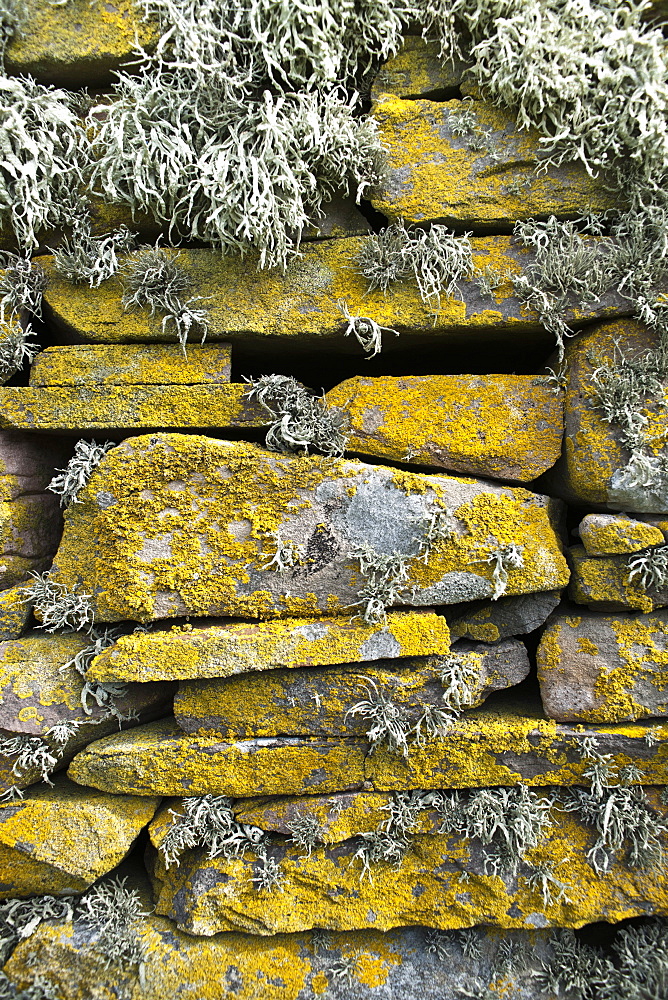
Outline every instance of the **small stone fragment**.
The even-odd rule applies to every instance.
[[[146,681],[229,676],[248,672],[355,662],[364,663],[384,659],[447,653],[450,647],[448,627],[444,618],[428,610],[410,612],[389,612],[385,624],[369,625],[360,620],[332,619],[285,619],[276,622],[222,623],[203,627],[175,626],[169,631],[138,632],[120,637],[116,643],[96,657],[87,673],[88,679],[100,681]]]
[[[638,576],[630,577],[629,556],[605,556],[589,557],[583,546],[573,546],[569,551],[572,567],[572,574],[568,591],[570,599],[576,603],[600,610],[618,610],[631,609],[648,612],[668,605],[668,585],[660,587],[643,586]]]
[[[401,48],[397,54],[386,61],[380,69],[374,79],[371,90],[371,98],[375,103],[383,94],[403,98],[425,97],[437,92],[441,100],[447,96],[455,98],[467,65],[455,56],[450,59],[440,57],[440,44],[436,41],[427,41],[418,35],[405,37]]]
[[[482,642],[493,643],[503,639],[532,632],[539,628],[559,604],[561,591],[549,591],[512,597],[503,597],[496,601],[475,602],[470,605],[461,605],[448,610],[446,614],[453,638],[464,638]]]
[[[535,479],[555,463],[560,454],[563,429],[563,404],[560,396],[537,383],[535,377],[523,375],[468,375],[462,374],[367,378],[360,376],[345,381],[326,394],[327,402],[343,409],[349,417],[350,427],[347,450],[366,455],[446,469],[476,476],[498,478],[522,483]]]
[[[0,592],[0,642],[19,638],[26,628],[32,613],[32,600],[30,588],[16,586]]]
[[[579,525],[578,532],[588,556],[620,555],[637,552],[648,547],[663,544],[664,536],[660,529],[642,521],[620,515],[593,513],[585,516]]]
[[[598,722],[620,722],[668,714],[668,611],[651,614],[603,614],[578,608],[571,608],[554,615],[543,634],[537,652],[538,676],[544,709],[548,716],[559,721]]]
[[[61,776],[53,788],[41,786],[31,790],[18,802],[0,803],[0,896],[7,898],[43,894],[63,894],[83,891],[97,879],[113,869],[126,855],[139,832],[151,819],[158,804],[158,799],[121,794],[112,796],[80,788]]]
[[[57,467],[66,464],[72,452],[72,446],[70,442],[39,435],[30,435],[9,431],[0,431],[0,501],[9,501],[44,492],[49,484]]]
[[[31,572],[44,570],[49,566],[59,543],[62,527],[62,520],[57,496],[50,494],[37,494],[10,501],[0,501],[0,587],[4,589],[25,582]]]
[[[504,640],[494,646],[459,642],[447,658],[413,657],[398,664],[382,660],[372,664],[354,663],[342,666],[273,671],[269,678],[257,672],[234,678],[187,681],[181,683],[174,702],[174,715],[179,726],[187,733],[216,733],[229,740],[281,735],[322,736],[364,736],[370,726],[369,718],[354,713],[355,706],[366,699],[380,696],[398,709],[406,732],[415,728],[422,719],[422,733],[425,728],[424,713],[430,709],[440,709],[447,715],[451,705],[445,694],[451,674],[448,670],[449,661],[456,661],[466,673],[464,682],[457,685],[457,703],[451,708],[451,716],[462,706],[468,708],[482,704],[491,693],[520,683],[530,672],[526,648],[518,640]]]

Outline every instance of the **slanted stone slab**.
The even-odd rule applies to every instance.
[[[594,513],[584,516],[578,527],[578,532],[588,556],[621,555],[640,551],[645,548],[663,544],[664,540],[663,532],[658,527],[623,515]]]
[[[615,207],[615,199],[602,176],[591,178],[581,163],[568,163],[538,173],[541,135],[535,128],[517,129],[515,112],[477,99],[444,101],[406,100],[382,94],[371,107],[386,152],[387,178],[371,195],[372,205],[391,220],[402,218],[409,222],[440,221],[449,225],[472,227],[477,232],[512,228],[516,220],[553,215],[562,218],[578,218],[584,211],[596,213]],[[475,124],[467,135],[456,135],[454,129],[463,114],[474,117]]]
[[[30,436],[10,431],[0,431],[0,501],[11,501],[30,495],[43,493],[51,480],[57,467],[66,464],[71,455],[71,445],[43,436]]]
[[[299,256],[292,257],[285,269],[259,270],[257,256],[222,255],[214,249],[179,250],[179,263],[192,278],[193,294],[204,297],[209,315],[208,343],[218,340],[249,343],[259,349],[276,338],[304,351],[317,349],[325,338],[340,352],[359,357],[362,350],[354,337],[343,337],[347,323],[337,303],[344,299],[351,314],[364,316],[400,331],[401,337],[384,336],[383,351],[406,347],[405,337],[415,338],[418,343],[434,337],[458,344],[472,333],[504,344],[511,332],[515,343],[533,343],[545,333],[537,315],[520,304],[508,279],[490,295],[484,295],[475,281],[461,281],[453,297],[442,296],[440,311],[435,318],[431,307],[424,303],[412,278],[397,282],[384,294],[377,289],[371,292],[356,263],[363,240],[355,237],[304,243]],[[122,281],[114,276],[97,289],[73,284],[56,273],[52,256],[38,258],[50,281],[44,296],[50,320],[62,333],[82,340],[106,343],[175,342],[174,330],[163,329],[161,314],[151,317],[147,309],[125,312],[121,304]],[[514,244],[508,235],[472,238],[473,265],[517,274],[535,258],[528,248]],[[604,293],[595,306],[565,311],[564,318],[577,326],[590,319],[632,314],[633,308],[625,297],[613,290]]]
[[[0,896],[7,898],[40,894],[63,894],[82,891],[103,875],[115,868],[126,855],[139,832],[151,819],[158,804],[158,799],[119,794],[111,796],[78,787],[63,777],[58,778],[53,788],[42,786],[32,789],[20,802],[0,803]]]
[[[166,719],[93,742],[74,759],[68,772],[74,781],[114,793],[172,796],[222,794],[237,797],[269,795],[326,794],[341,791],[384,791],[426,788],[460,788],[499,785],[589,784],[584,774],[591,764],[585,753],[584,738],[594,736],[600,753],[610,754],[612,767],[626,766],[632,759],[645,783],[668,784],[668,725],[656,728],[648,724],[579,726],[560,725],[546,718],[538,707],[517,706],[510,698],[501,707],[473,709],[460,718],[455,729],[442,739],[430,738],[422,746],[411,744],[406,758],[381,746],[370,757],[365,740],[350,738],[263,738],[224,743],[219,736],[190,736],[183,733],[173,719]]]
[[[507,928],[576,927],[595,921],[615,922],[634,916],[668,914],[668,876],[662,868],[630,868],[621,853],[612,861],[604,879],[586,858],[598,834],[575,815],[561,810],[557,800],[551,814],[552,825],[539,845],[526,853],[514,871],[495,870],[486,863],[486,852],[477,837],[416,835],[400,864],[372,864],[368,876],[362,877],[362,862],[354,856],[361,843],[353,839],[335,847],[316,847],[310,855],[284,841],[268,847],[268,854],[278,867],[280,881],[272,888],[260,888],[257,883],[263,863],[252,849],[239,859],[209,858],[205,849],[185,851],[180,857],[180,865],[166,869],[158,855],[152,867],[157,913],[167,915],[188,933],[209,935],[224,931],[244,930],[262,936],[317,927],[344,930],[370,927],[381,930],[418,924],[443,929],[467,927],[481,923]],[[530,879],[539,863],[546,866],[565,887],[564,892],[553,891],[547,901]],[[652,797],[658,816],[665,818],[667,808]]]
[[[450,647],[448,627],[444,618],[429,610],[409,612],[390,612],[384,624],[368,625],[361,620],[331,619],[285,619],[277,622],[223,623],[201,627],[189,625],[172,627],[169,631],[138,632],[122,637],[112,646],[96,657],[87,674],[89,679],[100,681],[146,681],[168,679],[180,680],[207,677],[225,677],[248,672],[355,662],[364,663],[376,660],[447,653]]]
[[[533,632],[541,626],[559,603],[561,591],[551,591],[512,597],[503,597],[496,601],[477,602],[451,609],[447,614],[452,637],[470,639],[481,642],[496,642],[501,639]]]
[[[49,566],[59,543],[62,527],[62,519],[57,496],[50,494],[37,494],[10,501],[0,501],[0,588],[8,588],[27,580],[30,572],[44,570]]]
[[[346,410],[350,423],[347,450],[365,455],[435,467],[477,476],[497,478],[524,483],[536,478],[552,466],[560,455],[563,430],[563,404],[560,396],[538,384],[534,377],[518,375],[468,375],[464,374],[366,378],[361,375],[345,381],[326,394],[328,403]]]
[[[174,715],[179,726],[187,733],[219,733],[227,740],[282,735],[325,736],[366,736],[370,720],[350,713],[355,705],[369,698],[374,687],[402,713],[407,727],[416,727],[427,707],[444,709],[443,658],[415,657],[399,663],[381,660],[372,664],[355,663],[338,667],[304,668],[295,671],[279,670],[266,677],[257,672],[233,678],[186,681],[181,683],[174,702]],[[493,646],[460,642],[452,649],[452,657],[462,657],[471,673],[468,689],[470,705],[481,705],[491,693],[519,684],[529,673],[529,659],[524,645],[516,640],[505,640]]]
[[[179,385],[189,386],[202,385],[217,386],[230,382],[231,351],[229,343],[203,344],[187,344],[185,352],[179,345],[140,344],[136,345],[83,345],[50,347],[39,353],[32,364],[30,372],[30,387],[71,386],[127,386],[150,385],[164,386]]]
[[[554,616],[542,636],[537,652],[538,674],[543,705],[547,715],[560,721],[618,722],[668,714],[668,612],[645,614],[620,613],[608,615],[573,607]]]
[[[116,0],[112,3],[91,3],[87,0],[70,0],[64,5],[45,4],[39,0],[21,0],[20,8],[24,16],[21,33],[10,41],[5,56],[6,69],[13,74],[29,74],[44,83],[76,87],[111,83],[113,71],[129,60],[135,51],[136,39],[145,47],[157,41],[158,34],[155,22],[144,19],[138,6],[131,0]]]
[[[32,614],[32,601],[30,587],[25,587],[16,586],[0,592],[0,642],[19,638],[24,631]]]
[[[564,586],[569,574],[552,521],[559,509],[550,498],[512,487],[397,470],[318,456],[287,456],[250,444],[182,434],[155,434],[129,438],[105,456],[69,511],[61,545],[54,561],[53,579],[90,595],[97,620],[149,620],[190,615],[224,615],[267,618],[358,613],[368,579],[360,570],[360,551],[376,559],[399,554],[405,558],[405,571],[395,604],[429,606],[489,596],[500,587],[494,552],[521,551],[521,565],[507,568],[506,592],[513,595]],[[297,565],[279,571],[276,540],[298,555]],[[433,536],[435,524],[442,529],[439,539]]]
[[[375,76],[371,90],[372,101],[377,101],[384,95],[413,98],[438,93],[440,99],[459,96],[457,92],[467,65],[457,58],[445,59],[440,56],[440,43],[436,41],[425,41],[421,36],[406,36],[398,53],[386,61]]]
[[[588,557],[583,546],[573,546],[570,550],[572,569],[572,576],[568,591],[569,596],[575,603],[585,605],[598,610],[618,610],[630,609],[648,612],[668,605],[668,588],[643,587],[637,574],[630,580],[629,556],[614,556]]]

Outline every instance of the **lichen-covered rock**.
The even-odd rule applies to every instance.
[[[406,338],[436,338],[460,345],[462,335],[475,334],[504,345],[511,333],[515,344],[533,344],[544,332],[538,316],[520,303],[508,278],[490,295],[484,294],[475,280],[462,280],[452,297],[443,295],[437,316],[421,298],[416,283],[411,279],[394,282],[385,295],[378,289],[370,291],[356,263],[363,241],[359,236],[303,244],[300,254],[291,258],[284,269],[258,269],[255,255],[225,255],[210,249],[179,250],[179,263],[192,279],[192,294],[204,297],[210,323],[206,341],[228,340],[264,350],[272,341],[316,350],[325,338],[338,353],[359,356],[362,350],[354,337],[344,337],[347,322],[338,303],[345,300],[351,315],[361,315],[400,332],[401,337],[384,336],[383,351],[406,348]],[[44,296],[53,323],[63,336],[106,343],[176,341],[173,329],[163,327],[161,314],[151,317],[148,310],[124,311],[122,304],[122,281],[114,276],[97,289],[72,284],[55,271],[52,256],[38,259],[50,280]],[[512,241],[508,235],[471,238],[474,266],[514,275],[533,262],[533,251]],[[565,310],[564,319],[578,326],[587,319],[629,315],[633,308],[625,297],[613,290],[604,293],[598,302],[581,310]]]
[[[181,929],[193,934],[210,935],[227,930],[269,935],[318,927],[342,930],[372,927],[379,930],[419,924],[444,929],[467,927],[481,923],[508,928],[573,927],[600,920],[611,922],[646,914],[668,914],[668,875],[661,868],[629,868],[623,855],[613,858],[604,879],[586,857],[598,835],[574,813],[562,811],[556,801],[544,839],[515,865],[491,867],[479,839],[456,835],[416,835],[400,863],[372,863],[368,875],[363,875],[361,858],[354,856],[361,844],[353,839],[335,847],[315,847],[310,854],[285,841],[268,847],[267,854],[279,872],[273,887],[261,888],[263,860],[251,849],[241,858],[208,858],[205,848],[182,852],[179,866],[166,867],[158,855],[154,858],[153,873],[157,912],[173,919]],[[563,892],[553,885],[547,898],[531,878],[540,863],[563,885]],[[665,816],[666,808],[653,797],[658,815]],[[668,841],[664,833],[660,838],[665,847]]]
[[[560,454],[563,429],[563,405],[560,396],[538,384],[531,375],[425,375],[417,376],[367,378],[360,376],[345,381],[326,394],[327,402],[347,412],[351,426],[346,449],[362,454],[445,469],[477,476],[524,482],[537,478],[555,463]]]
[[[27,580],[30,572],[44,570],[49,566],[59,543],[62,527],[58,498],[51,494],[38,494],[9,501],[0,501],[0,588],[9,588]]]
[[[158,36],[156,22],[142,18],[140,8],[131,0],[116,0],[112,3],[92,3],[88,0],[70,0],[65,4],[55,5],[36,0],[20,0],[24,15],[22,29],[9,43],[5,57],[6,69],[12,73],[28,74],[44,83],[76,87],[111,83],[112,73],[133,56],[137,39],[144,47],[154,44]]]
[[[561,591],[549,591],[513,597],[503,597],[496,601],[476,602],[469,606],[464,605],[448,610],[447,616],[453,638],[464,638],[482,642],[494,643],[501,639],[533,632],[541,626],[559,603]]]
[[[30,436],[12,431],[0,431],[0,501],[5,502],[44,492],[52,478],[57,467],[67,462],[72,452],[72,443],[39,435]]]
[[[382,94],[405,98],[426,97],[437,92],[439,100],[456,97],[467,65],[453,55],[452,59],[442,58],[440,54],[440,44],[436,41],[425,41],[421,36],[406,36],[398,53],[386,61],[375,76],[371,90],[372,101],[378,101]]]
[[[82,891],[121,862],[142,828],[150,821],[158,804],[158,799],[121,794],[108,795],[80,788],[61,776],[53,788],[41,786],[32,789],[18,802],[0,803],[0,896],[7,898],[40,894],[62,894]]]
[[[167,679],[177,680],[208,677],[226,677],[247,672],[354,662],[364,663],[376,660],[447,653],[450,647],[448,627],[444,618],[429,610],[409,612],[389,612],[385,623],[374,625],[358,620],[334,619],[285,619],[273,622],[223,623],[197,627],[191,625],[174,626],[168,631],[137,632],[124,636],[96,657],[87,673],[89,679],[100,681],[147,681]]]
[[[262,738],[226,743],[218,736],[188,736],[170,718],[95,741],[74,758],[68,773],[74,781],[114,793],[172,796],[218,794],[240,797],[267,795],[325,794],[340,791],[483,787],[489,785],[588,784],[584,774],[590,763],[585,753],[586,737],[594,737],[600,752],[609,755],[612,768],[634,763],[644,783],[668,784],[668,725],[657,728],[642,724],[588,727],[559,725],[538,711],[509,702],[499,707],[473,709],[460,718],[455,729],[445,737],[410,744],[407,757],[381,746],[370,756],[368,742],[353,738],[316,738],[290,737]]]
[[[578,527],[578,533],[588,556],[620,555],[636,552],[651,546],[661,545],[664,540],[663,532],[659,528],[645,522],[622,515],[595,513],[585,515]]]
[[[26,628],[32,613],[32,599],[29,587],[16,586],[0,592],[0,642],[19,638]]]
[[[598,722],[618,722],[668,714],[668,612],[606,615],[582,609],[571,608],[554,615],[543,634],[537,652],[538,674],[543,705],[547,715],[559,721]]]
[[[355,706],[368,698],[374,689],[398,709],[407,728],[418,725],[427,707],[444,709],[443,658],[415,657],[397,664],[388,660],[370,664],[355,663],[338,667],[305,668],[273,671],[269,678],[259,673],[250,673],[240,677],[181,682],[174,701],[174,715],[179,726],[187,733],[219,733],[227,740],[283,735],[324,736],[365,736],[370,724],[368,718],[351,712]],[[459,643],[452,650],[452,658],[462,657],[467,669],[466,691],[461,693],[465,705],[481,705],[491,693],[518,684],[529,674],[529,662],[526,648],[518,640],[504,640],[493,646]]]
[[[33,387],[74,386],[118,386],[157,385],[161,386],[180,385],[186,386],[205,385],[216,386],[230,382],[231,351],[229,343],[199,344],[187,345],[187,351],[176,345],[158,344],[118,345],[108,344],[59,346],[46,348],[37,355],[31,366],[29,384]]]
[[[596,213],[615,207],[614,195],[606,188],[604,177],[592,178],[581,163],[573,162],[539,172],[540,133],[533,128],[517,129],[515,112],[477,99],[444,101],[406,100],[382,94],[371,107],[387,157],[387,176],[370,197],[375,208],[392,220],[402,218],[409,222],[440,221],[452,225],[473,227],[478,233],[503,228],[510,230],[517,219],[554,215],[563,218],[578,217],[584,211]],[[467,134],[457,134],[463,115],[476,121]]]
[[[255,445],[190,435],[156,434],[129,438],[106,455],[67,512],[64,536],[53,565],[52,579],[90,595],[97,620],[147,620],[191,615],[229,615],[268,618],[364,612],[370,601],[417,606],[454,603],[505,592],[512,595],[563,587],[569,576],[552,523],[558,509],[551,499],[517,488],[497,486],[485,482],[414,473],[317,456],[289,456],[269,452]],[[374,585],[373,566],[389,574],[392,592]],[[291,567],[283,568],[279,548],[289,547]]]
[[[572,575],[568,590],[569,596],[575,603],[585,605],[598,610],[618,610],[630,609],[649,612],[661,607],[668,606],[668,586],[664,587],[644,586],[637,574],[631,578],[631,570],[628,556],[607,556],[589,557],[583,546],[573,546],[569,552],[572,569]]]

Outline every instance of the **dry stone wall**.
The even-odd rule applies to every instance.
[[[437,41],[390,3],[383,15],[388,44],[375,42],[350,130],[375,119],[377,174],[355,188],[322,172],[324,211],[284,222],[284,248],[242,232],[250,214],[214,246],[192,196],[187,232],[162,162],[161,211],[140,200],[140,156],[123,199],[91,166],[85,219],[46,213],[30,238],[0,197],[0,674],[0,997],[28,1000],[370,1000],[667,998],[668,980],[668,377],[663,326],[668,267],[646,263],[668,257],[668,226],[638,212],[611,163],[592,170],[583,156],[546,161],[547,135],[479,82],[464,44],[447,59]],[[98,134],[126,85],[127,127],[140,130],[136,73],[187,72],[195,92],[208,72],[224,91],[238,67],[228,49],[196,50],[208,14],[199,4],[28,0],[0,5],[5,87],[67,88],[82,136]],[[279,143],[285,67],[267,67],[265,134]],[[21,140],[15,120],[0,107],[0,178],[16,169],[7,143]],[[200,140],[190,124],[151,154],[177,157]],[[207,220],[236,210],[228,175]],[[650,32],[666,6],[650,2],[632,16]],[[258,110],[253,54],[241,92]],[[255,155],[251,202],[262,200],[259,158]]]

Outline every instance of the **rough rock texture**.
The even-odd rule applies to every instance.
[[[27,580],[30,572],[44,570],[49,566],[59,543],[62,527],[58,498],[52,494],[37,494],[10,501],[0,501],[0,587],[8,588]]]
[[[578,532],[588,556],[620,555],[636,552],[648,547],[662,544],[664,540],[663,531],[653,525],[621,515],[594,513],[585,516],[578,526]]]
[[[369,697],[374,688],[403,712],[407,725],[416,726],[426,707],[444,708],[444,687],[441,681],[443,658],[416,657],[400,662],[386,661],[370,664],[355,663],[336,668],[328,667],[275,671],[268,677],[256,672],[241,677],[181,682],[174,703],[174,715],[179,726],[187,733],[218,733],[228,740],[280,735],[327,736],[364,736],[372,723],[351,711],[355,705]],[[467,686],[470,706],[482,704],[491,693],[520,683],[529,673],[529,661],[525,646],[516,640],[505,640],[494,646],[465,643],[453,646],[452,657],[463,656],[471,674]]]
[[[454,344],[468,338],[472,332],[504,342],[511,331],[515,342],[533,344],[542,330],[538,316],[521,305],[507,280],[490,295],[484,295],[475,281],[461,281],[454,297],[443,296],[438,316],[421,299],[415,281],[406,279],[393,284],[385,296],[380,290],[370,291],[355,263],[363,239],[355,237],[304,244],[301,254],[290,259],[285,269],[259,270],[252,253],[242,258],[207,249],[180,250],[179,263],[191,275],[193,294],[205,297],[209,316],[208,341],[253,342],[258,348],[277,337],[305,350],[316,351],[323,338],[331,338],[338,352],[360,356],[361,348],[354,337],[343,337],[347,323],[337,303],[344,299],[351,314],[364,316],[401,332],[401,338],[385,335],[383,351],[406,345],[405,336],[421,340],[438,336]],[[173,331],[163,330],[161,315],[150,316],[148,310],[124,311],[121,304],[122,286],[119,278],[111,278],[98,289],[72,284],[56,273],[51,256],[38,259],[50,279],[44,298],[54,325],[62,333],[89,341],[126,343],[176,340]],[[516,274],[533,259],[531,250],[513,243],[508,235],[472,238],[474,266]],[[566,310],[565,319],[579,325],[583,320],[631,314],[632,308],[622,294],[607,291],[595,305],[583,311]]]
[[[668,479],[652,488],[642,485],[632,486],[628,467],[630,452],[622,446],[619,427],[605,421],[599,408],[591,377],[596,368],[617,363],[620,355],[633,356],[657,347],[656,336],[634,319],[597,324],[566,344],[568,384],[565,396],[565,432],[563,457],[546,476],[545,488],[574,503],[605,506],[630,513],[661,513],[668,510]],[[666,410],[662,400],[641,410],[647,421],[644,430],[648,437],[651,453],[666,457]]]
[[[546,719],[540,710],[516,704],[508,697],[503,705],[497,701],[494,709],[480,708],[466,712],[450,735],[410,746],[407,758],[382,746],[369,756],[367,741],[353,738],[266,738],[226,743],[217,736],[188,736],[169,718],[93,742],[73,760],[68,773],[75,781],[107,791],[146,795],[184,795],[223,794],[235,797],[286,794],[325,794],[337,791],[464,787],[496,785],[587,784],[584,773],[590,763],[583,754],[585,737],[594,736],[601,753],[610,753],[612,766],[622,767],[632,761],[647,784],[668,784],[668,725],[655,730],[649,725],[567,727]],[[651,728],[653,735],[649,743],[645,738]]]
[[[158,799],[128,795],[108,795],[77,787],[64,777],[58,778],[54,788],[40,786],[32,790],[19,802],[0,803],[0,896],[9,898],[43,893],[62,894],[84,890],[98,878],[110,871],[125,857],[138,833],[151,819],[158,804]]]
[[[494,872],[486,862],[486,850],[475,837],[416,835],[400,864],[373,863],[367,877],[362,877],[362,862],[353,857],[360,844],[353,840],[334,847],[316,847],[309,856],[289,843],[274,844],[267,850],[283,878],[274,888],[262,889],[256,883],[262,863],[253,850],[238,859],[209,858],[205,849],[186,850],[180,857],[180,865],[167,869],[157,855],[153,867],[157,913],[167,915],[189,933],[209,935],[234,929],[264,935],[319,927],[343,930],[370,927],[378,929],[420,924],[444,929],[466,927],[482,922],[506,928],[573,927],[599,920],[616,921],[647,913],[668,914],[668,875],[657,868],[629,868],[622,856],[612,861],[604,879],[585,858],[597,834],[572,813],[565,813],[554,806],[545,840],[526,854],[515,870]],[[546,902],[539,888],[528,881],[537,863],[547,864],[566,888]],[[667,807],[656,806],[663,815]]]
[[[448,610],[447,616],[453,638],[464,638],[489,643],[513,636],[527,634],[539,628],[558,605],[561,591],[549,591],[515,597],[503,597],[496,601],[473,602],[470,606],[462,605]]]
[[[71,445],[45,436],[37,435],[29,437],[23,434],[7,431],[0,431],[0,501],[11,501],[31,495],[43,493],[54,475],[55,468],[67,463],[72,451]]]
[[[516,220],[539,216],[578,217],[585,211],[596,213],[614,207],[615,201],[603,178],[592,179],[580,163],[570,163],[538,173],[536,169],[541,145],[538,131],[530,128],[518,130],[515,112],[480,100],[453,101],[405,100],[382,94],[372,107],[372,113],[379,125],[381,140],[387,151],[387,180],[372,193],[372,205],[390,219],[402,218],[412,223],[438,219],[450,225],[472,227],[477,232],[510,230]],[[452,127],[463,113],[475,115],[476,123],[469,134],[456,135]]]
[[[68,512],[63,539],[54,562],[54,580],[92,595],[96,618],[106,621],[217,614],[264,617],[347,614],[368,602],[363,590],[371,581],[361,573],[358,552],[405,556],[406,568],[398,603],[426,606],[492,596],[496,555],[510,545],[521,546],[522,567],[506,569],[508,595],[554,589],[565,584],[568,573],[551,520],[559,510],[551,499],[519,489],[314,456],[283,456],[243,442],[230,442],[192,435],[156,434],[130,438],[106,455]],[[272,568],[279,540],[299,553],[299,564],[288,570]],[[435,517],[447,536],[427,542]]]
[[[637,575],[630,579],[629,556],[588,557],[583,546],[574,546],[569,551],[572,568],[572,575],[568,590],[569,596],[575,603],[587,605],[592,608],[602,610],[630,609],[648,612],[668,605],[668,587],[659,589],[652,587],[645,588]]]
[[[47,972],[60,1000],[163,1000],[178,996],[180,1000],[297,1000],[307,997],[347,997],[359,1000],[437,1000],[458,995],[460,990],[477,991],[482,983],[503,991],[512,982],[515,1000],[556,1000],[556,994],[539,989],[534,978],[544,962],[555,961],[548,932],[503,931],[495,928],[475,928],[467,953],[457,935],[439,935],[437,949],[425,928],[399,928],[383,932],[371,930],[337,933],[279,934],[269,937],[233,932],[199,939],[179,930],[167,918],[151,915],[142,924],[140,935],[146,951],[141,980],[135,967],[121,966],[107,967],[85,927],[72,921],[43,923],[27,940],[20,943],[4,969],[11,982],[24,990]],[[509,944],[519,968],[511,974],[503,961]]]
[[[371,89],[372,101],[378,101],[381,95],[392,95],[398,97],[424,97],[437,92],[440,99],[458,96],[458,90],[467,65],[455,57],[451,60],[440,58],[440,44],[435,41],[425,41],[421,36],[406,36],[399,52],[384,63],[375,77]]]
[[[618,722],[668,714],[668,612],[606,615],[578,608],[565,608],[552,618],[542,636],[537,652],[538,674],[543,705],[547,715],[559,721]]]
[[[328,403],[345,409],[350,422],[347,450],[367,455],[441,468],[478,476],[525,482],[536,478],[552,466],[560,456],[563,427],[563,404],[560,396],[538,384],[533,376],[503,375],[427,375],[419,376],[367,378],[360,376],[345,381],[326,394]]]
[[[31,387],[64,386],[211,385],[218,385],[230,382],[231,351],[229,343],[202,344],[187,344],[187,351],[176,345],[143,344],[134,346],[124,345],[79,345],[50,347],[40,352],[31,365],[29,383]]]
[[[0,592],[0,642],[19,638],[25,629],[32,614],[32,601],[30,588],[16,586]]]
[[[101,681],[142,681],[207,677],[226,677],[251,671],[325,665],[447,653],[450,647],[448,626],[444,618],[428,610],[409,612],[390,612],[385,624],[369,625],[360,620],[332,619],[287,619],[275,622],[214,624],[203,627],[174,626],[168,631],[138,632],[122,637],[112,646],[96,657],[87,674],[89,679]]]

